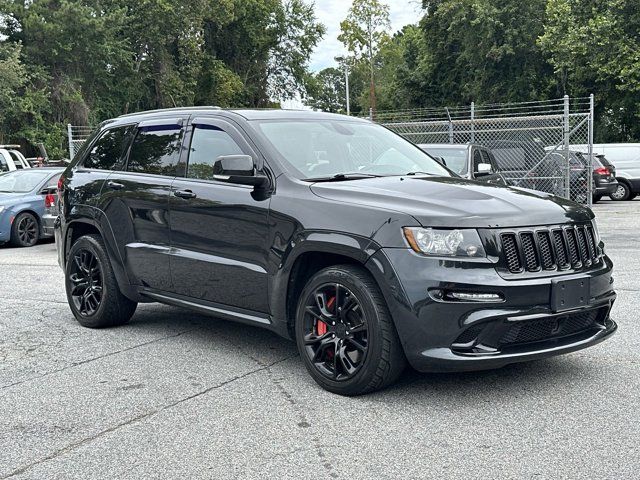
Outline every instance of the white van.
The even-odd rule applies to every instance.
[[[0,145],[0,173],[22,169],[31,168],[30,164],[26,159],[16,148],[20,146],[10,145]]]
[[[616,168],[616,175],[619,185],[615,193],[611,194],[612,200],[631,200],[640,193],[640,143],[613,143],[609,144],[593,144],[593,150],[595,154],[603,154],[609,162],[613,164]],[[586,145],[576,145],[571,148],[586,152],[589,147]]]

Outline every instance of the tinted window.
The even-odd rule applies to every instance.
[[[481,163],[490,165],[491,168],[490,168],[489,172],[493,174],[494,173],[494,167],[493,165],[490,157],[488,151],[484,150],[481,150],[482,159]],[[478,166],[475,166],[475,172],[479,171]]]
[[[111,170],[115,169],[121,159],[127,136],[131,127],[120,127],[108,130],[102,134],[94,145],[84,161],[84,167],[105,170]]]
[[[136,172],[172,176],[176,176],[176,168],[179,160],[182,134],[182,130],[174,126],[154,126],[140,128],[134,140],[130,151],[127,170],[132,172]]]
[[[244,153],[231,136],[224,131],[216,127],[203,125],[195,127],[192,139],[190,149],[188,170],[187,177],[198,179],[213,179],[213,164],[218,157],[226,155],[241,155]]]
[[[7,162],[2,153],[0,153],[0,172],[5,172],[9,170],[9,168]]]

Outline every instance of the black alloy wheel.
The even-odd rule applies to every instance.
[[[65,267],[65,285],[68,303],[77,321],[82,325],[89,328],[102,328],[123,325],[129,322],[137,307],[137,303],[126,297],[120,290],[102,239],[99,235],[90,234],[81,237],[70,247]]]
[[[309,374],[321,387],[333,393],[350,396],[363,394],[384,388],[394,382],[401,374],[406,364],[406,358],[384,296],[372,275],[362,265],[333,265],[317,272],[309,279],[298,298],[295,322],[295,336],[299,352]]]
[[[96,256],[89,250],[83,249],[74,253],[70,270],[69,278],[72,284],[70,295],[73,302],[77,310],[81,316],[88,317],[93,316],[100,307],[102,301],[104,280],[100,264]]]
[[[335,381],[343,381],[353,378],[365,362],[368,350],[368,329],[366,317],[358,299],[346,286],[336,283],[322,285],[309,294],[305,302],[305,312],[303,321],[305,352],[318,371],[323,375]]]
[[[36,244],[39,239],[39,224],[35,217],[29,213],[22,213],[15,218],[13,227],[12,238],[12,244],[21,247],[30,247]]]

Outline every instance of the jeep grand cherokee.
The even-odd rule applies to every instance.
[[[349,117],[313,112],[261,111],[226,111],[210,107],[163,110],[123,116],[103,123],[86,143],[62,177],[59,187],[61,213],[55,229],[60,264],[65,271],[68,302],[77,320],[86,327],[106,327],[128,323],[139,302],[162,302],[268,329],[295,340],[304,364],[315,381],[327,390],[345,395],[356,395],[384,387],[398,378],[407,362],[419,371],[456,371],[494,368],[582,349],[608,338],[617,329],[609,314],[616,295],[612,288],[612,263],[603,250],[592,211],[573,202],[541,193],[461,179],[420,149],[379,125]]]

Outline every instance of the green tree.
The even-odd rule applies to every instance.
[[[595,92],[597,103],[597,123],[596,134],[597,140],[620,141],[640,140],[640,10],[636,0],[593,0],[586,2],[575,0],[549,0],[547,6],[547,20],[544,33],[539,40],[539,44],[547,55],[564,91],[572,96],[584,96]]]
[[[389,38],[388,32],[390,28],[389,6],[377,0],[354,0],[345,20],[341,22],[341,33],[338,38],[354,56],[356,60],[366,59],[369,69],[370,78],[369,101],[370,108],[376,111],[375,59],[383,45]]]
[[[306,104],[315,109],[333,113],[346,113],[346,100],[345,95],[346,89],[344,72],[337,68],[330,67],[322,70],[312,77],[309,83],[309,97]]]

